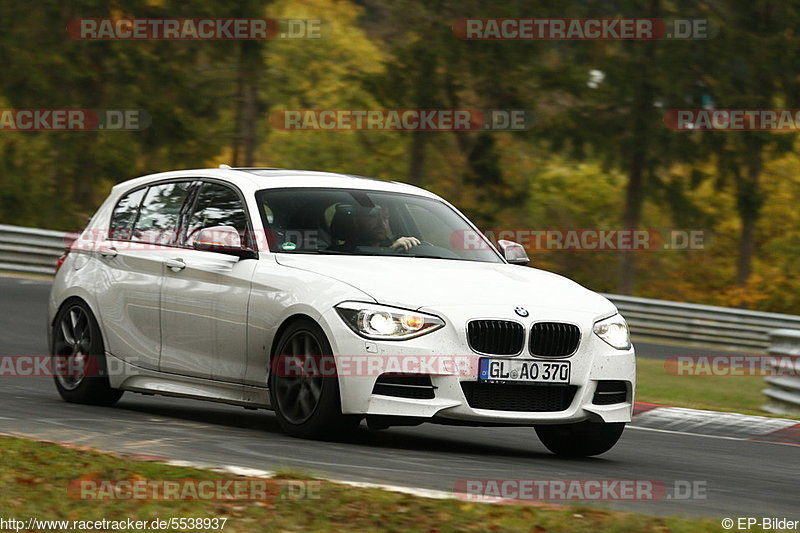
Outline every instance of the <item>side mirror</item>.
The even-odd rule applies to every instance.
[[[257,252],[243,247],[239,233],[237,229],[231,226],[217,226],[201,229],[198,233],[193,242],[193,248],[197,250],[215,252],[239,257],[241,259],[254,259],[258,257]]]
[[[498,246],[503,256],[508,263],[518,265],[527,265],[530,261],[530,260],[523,246],[515,242],[506,240],[498,240]]]

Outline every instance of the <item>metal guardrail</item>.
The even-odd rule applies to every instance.
[[[605,294],[619,309],[630,325],[633,334],[678,341],[693,341],[717,346],[737,348],[743,350],[766,350],[770,345],[770,331],[780,329],[800,329],[800,316],[752,311],[729,308],[609,294]],[[62,254],[67,241],[67,234],[62,232],[5,225],[0,225],[0,271],[52,274],[58,257]]]
[[[603,294],[616,305],[629,324],[632,333],[652,337],[682,341],[689,341],[749,351],[765,351],[770,345],[770,332],[777,329],[793,329],[800,330],[800,316],[678,302],[609,294]]]
[[[762,408],[774,414],[788,415],[800,415],[800,376],[797,372],[797,368],[800,363],[800,330],[782,329],[770,332],[771,343],[767,353],[771,355],[785,355],[792,356],[792,358],[776,358],[771,366],[774,370],[773,375],[765,377],[765,381],[768,387],[761,392],[768,397],[769,403]]]
[[[0,271],[53,275],[58,257],[63,254],[66,244],[67,233],[63,232],[6,225],[0,225]]]

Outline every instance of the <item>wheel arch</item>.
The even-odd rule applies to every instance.
[[[48,348],[51,353],[53,350],[53,330],[56,320],[63,309],[68,305],[75,302],[79,302],[86,306],[95,322],[97,325],[104,350],[107,347],[101,322],[98,314],[94,306],[84,297],[78,294],[73,294],[63,299],[57,307],[49,323],[49,327],[47,328],[48,338]]]
[[[59,303],[55,306],[55,310],[50,318],[50,327],[54,324],[56,317],[66,303],[75,300],[79,300],[85,304],[91,311],[95,319],[100,323],[99,314],[93,300],[92,294],[82,289],[75,287],[59,295]]]
[[[289,327],[298,321],[309,320],[318,326],[330,344],[330,339],[327,338],[328,336],[324,329],[318,320],[307,314],[302,312],[296,312],[285,319],[280,325],[273,336],[270,351],[269,362],[271,366],[280,338]]]

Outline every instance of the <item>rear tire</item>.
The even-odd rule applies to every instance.
[[[599,423],[586,421],[581,423],[550,425],[535,425],[536,434],[547,449],[559,456],[578,457],[585,457],[599,455],[608,451],[617,443],[622,434],[626,423]]]
[[[362,417],[358,415],[343,415],[341,411],[340,389],[331,347],[321,327],[310,319],[302,319],[291,324],[282,334],[278,340],[269,377],[269,390],[272,407],[283,430],[291,436],[310,439],[331,440],[349,435],[359,424]],[[288,365],[283,364],[286,356],[301,362],[307,360],[306,356],[311,356],[310,361],[315,370],[307,374],[287,371]]]
[[[60,395],[66,402],[102,406],[114,406],[123,395],[123,391],[111,388],[109,382],[103,341],[100,328],[90,309],[82,300],[71,300],[61,307],[56,316],[51,337],[51,351],[55,384]]]

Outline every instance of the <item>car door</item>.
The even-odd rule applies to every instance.
[[[161,329],[162,341],[160,369],[166,372],[238,383],[243,383],[246,367],[247,331],[247,313],[251,282],[257,261],[216,252],[193,249],[193,239],[201,229],[219,226],[232,226],[239,231],[243,243],[250,243],[251,227],[244,200],[239,191],[227,184],[206,180],[200,186],[192,206],[187,212],[181,228],[183,246],[175,251],[167,261],[161,295]]]
[[[125,194],[116,205],[112,215],[107,239],[94,253],[103,266],[96,281],[99,314],[105,335],[106,349],[112,354],[137,366],[157,370],[159,366],[161,337],[160,292],[165,260],[173,254],[171,245],[176,233],[179,214],[190,188],[190,181],[179,181],[146,186]]]

